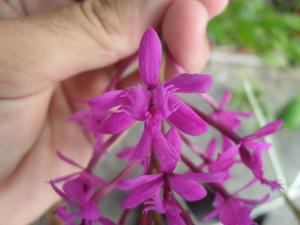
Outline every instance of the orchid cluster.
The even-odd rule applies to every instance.
[[[154,29],[149,28],[142,37],[138,54],[140,77],[143,83],[123,90],[110,89],[100,95],[87,100],[88,109],[78,112],[71,116],[71,120],[79,122],[84,130],[94,136],[95,142],[91,159],[87,167],[83,167],[58,151],[57,154],[59,158],[77,168],[80,172],[51,180],[50,183],[56,193],[66,201],[68,207],[63,206],[56,209],[56,214],[66,225],[89,225],[96,224],[111,225],[115,224],[124,225],[129,213],[134,209],[140,207],[140,224],[163,224],[165,220],[168,225],[191,225],[195,224],[190,212],[181,201],[200,201],[206,197],[208,189],[216,195],[213,204],[214,209],[204,220],[216,218],[224,225],[251,225],[256,224],[251,217],[251,210],[254,206],[267,201],[269,194],[264,195],[259,199],[246,199],[239,196],[241,192],[256,183],[260,183],[269,187],[273,190],[280,189],[280,184],[276,181],[269,180],[264,177],[262,155],[270,146],[263,138],[279,130],[282,121],[272,122],[246,136],[241,136],[235,132],[242,126],[241,117],[250,117],[251,113],[230,110],[227,105],[231,97],[231,92],[227,91],[219,103],[207,94],[212,84],[212,77],[207,75],[183,73],[168,81],[160,82],[162,54],[160,38]],[[118,160],[127,161],[127,166],[111,181],[105,180],[96,175],[94,169],[98,161],[108,153],[107,148],[136,123],[143,123],[143,131],[135,146],[130,146],[117,153]],[[113,221],[101,214],[99,203],[112,191],[128,191],[127,195],[119,205],[125,210],[118,221]],[[241,188],[233,192],[227,191],[226,184],[234,179],[231,169],[237,165],[244,166],[253,174],[253,178]],[[180,99],[180,94],[195,94],[211,106],[212,111],[208,114]],[[210,129],[215,129],[220,137],[213,137],[205,150],[201,150],[197,145],[190,140],[188,136],[200,136]],[[181,151],[183,143],[192,150],[201,161],[199,165],[194,163]],[[176,168],[180,161],[186,166],[185,171],[179,173]],[[139,175],[132,178],[134,172],[139,171]],[[180,67],[173,61],[175,69]],[[120,72],[115,76],[120,78]]]

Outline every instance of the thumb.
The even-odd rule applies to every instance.
[[[32,77],[43,77],[56,81],[65,79],[75,74],[101,67],[106,66],[119,60],[131,54],[137,50],[139,40],[145,29],[149,26],[156,26],[159,22],[164,12],[171,0],[164,1],[118,0],[87,0],[60,8],[47,14],[20,18],[12,20],[4,20],[0,21],[0,51],[6,54],[1,54],[0,59],[6,65],[11,68],[17,73],[27,74]]]

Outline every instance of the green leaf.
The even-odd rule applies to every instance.
[[[285,123],[285,126],[289,128],[296,128],[300,126],[300,93],[299,95],[292,99],[281,111],[278,115],[277,117],[280,119],[283,119]]]

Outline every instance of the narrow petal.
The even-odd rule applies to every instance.
[[[240,154],[242,162],[250,169],[255,177],[263,184],[268,186],[273,190],[275,190],[281,188],[281,186],[277,181],[269,180],[265,178],[264,177],[263,168],[262,155],[262,151],[256,151],[251,154],[251,153],[244,148],[241,148],[240,150]]]
[[[121,180],[118,184],[118,189],[121,190],[125,190],[132,189],[152,181],[157,179],[161,178],[163,174],[159,173],[160,174],[150,175],[144,175],[128,180]]]
[[[85,169],[85,168],[73,160],[63,154],[60,150],[56,150],[56,153],[59,158],[69,164],[80,169]]]
[[[88,203],[81,207],[80,211],[81,215],[82,218],[88,220],[95,220],[99,219],[100,215],[100,211],[95,203],[89,202]]]
[[[170,180],[172,189],[186,200],[189,201],[194,201],[199,200],[205,197],[207,193],[207,192],[203,187],[203,186],[194,181],[185,179],[181,179],[180,177],[176,176],[171,176]]]
[[[212,84],[212,79],[210,75],[208,75],[192,74],[184,73],[165,83],[165,86],[173,86],[176,88],[176,92],[183,93],[203,93],[207,92],[210,88]]]
[[[139,86],[134,86],[136,87],[131,87],[129,88],[125,91],[128,103],[126,103],[124,109],[127,110],[130,115],[137,120],[145,120],[147,111],[148,111],[151,97],[151,93],[145,87]]]
[[[160,166],[162,171],[166,172],[170,172],[174,170],[180,158],[180,151],[176,151],[176,150],[172,145],[168,143],[166,139],[159,129],[157,132],[154,132],[153,137],[154,150],[157,157],[160,162]]]
[[[181,216],[180,213],[174,213],[170,211],[169,210],[166,214],[166,218],[167,218],[168,225],[186,225],[186,223]]]
[[[232,225],[236,224],[241,225],[252,225],[256,224],[252,220],[250,216],[251,210],[250,208],[244,205],[239,201],[232,198],[230,198],[220,207],[219,214],[220,221],[225,225]]]
[[[130,191],[121,204],[122,207],[125,208],[134,208],[143,203],[147,200],[149,199],[159,190],[163,183],[163,179],[161,178],[160,178],[139,186],[131,191]]]
[[[67,196],[64,192],[60,190],[52,180],[50,180],[50,184],[54,191],[62,198],[68,203],[75,206],[77,205],[73,200],[68,197],[70,196]]]
[[[181,140],[180,136],[178,132],[175,128],[170,128],[166,135],[166,139],[170,145],[172,145],[175,151],[176,151],[176,155],[179,155],[181,150]]]
[[[134,149],[130,157],[130,160],[134,161],[136,160],[141,161],[145,159],[151,152],[152,136],[149,130],[149,129],[145,124],[144,129],[144,130],[140,139],[138,143]]]
[[[158,35],[154,29],[153,28],[149,28],[144,34],[141,41],[139,49],[139,69],[141,78],[144,82],[146,84],[150,86],[154,86],[158,84],[159,80],[160,65],[161,63],[162,53],[160,39]]]
[[[67,208],[64,206],[56,208],[55,213],[59,219],[60,218],[64,223],[65,221],[66,225],[72,225],[73,223],[74,218],[75,220],[75,215],[71,213],[69,213]]]
[[[123,103],[124,101],[123,94],[124,94],[122,90],[114,90],[112,91],[106,92],[101,95],[97,96],[92,98],[87,101],[90,106],[91,107],[99,109],[104,111],[111,108],[119,105]]]
[[[239,151],[240,145],[235,145],[229,149],[219,154],[217,160],[214,162],[210,164],[211,173],[212,172],[225,171],[227,170],[234,164],[236,156],[238,155]]]
[[[155,211],[160,213],[163,214],[166,212],[163,201],[162,202],[161,194],[160,190],[157,190],[150,200],[145,202],[144,205],[144,212],[147,212],[151,210],[155,210]]]
[[[182,211],[182,210],[179,206],[179,205],[174,198],[168,198],[164,200],[164,204],[165,202],[166,214],[168,225],[186,225],[186,223],[183,219],[181,215]]]
[[[225,109],[225,108],[230,101],[232,97],[232,91],[230,90],[226,90],[221,100],[220,99],[219,108],[221,109]]]
[[[217,141],[214,137],[208,144],[206,148],[206,156],[210,159],[212,159],[217,149]]]
[[[127,112],[122,111],[119,111],[112,113],[110,116],[101,123],[98,129],[99,132],[109,134],[116,134],[121,132],[125,130],[132,125],[135,121],[135,120],[130,117]]]
[[[160,119],[164,119],[168,117],[169,115],[175,111],[176,111],[179,106],[178,102],[176,100],[175,102],[173,101],[174,89],[172,91],[172,88],[165,87],[161,84],[160,84],[156,86],[156,88],[152,91],[153,95],[153,100],[155,105],[157,109],[157,114],[160,115]]]
[[[277,120],[270,123],[269,123],[263,127],[258,130],[254,133],[244,138],[248,140],[261,138],[272,134],[279,130],[280,127],[282,126],[283,122],[282,120]]]
[[[168,119],[172,124],[185,133],[196,136],[204,133],[208,130],[208,126],[205,121],[204,121],[186,104],[181,100],[177,99],[180,103],[181,103],[178,109],[168,117]]]
[[[244,141],[243,144],[245,147],[251,149],[253,151],[265,151],[269,149],[272,145],[272,144],[267,142],[261,141]]]
[[[270,195],[268,194],[265,195],[259,199],[251,199],[239,198],[235,198],[238,199],[240,201],[245,202],[243,203],[251,205],[253,206],[258,205],[264,203],[270,199]]]
[[[204,222],[206,222],[210,220],[211,220],[217,216],[218,216],[218,210],[213,210],[213,211],[206,215],[203,219]]]

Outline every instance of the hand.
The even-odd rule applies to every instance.
[[[0,199],[0,221],[7,221],[11,225],[29,224],[44,212],[59,199],[46,182],[48,179],[70,173],[74,170],[55,156],[55,149],[59,148],[67,155],[84,165],[89,160],[91,145],[83,132],[73,124],[66,122],[68,116],[78,109],[78,105],[72,100],[73,95],[86,98],[100,93],[108,83],[117,66],[117,62],[136,52],[142,33],[150,26],[158,28],[167,44],[172,55],[187,71],[196,72],[206,63],[209,49],[206,34],[206,26],[208,21],[224,9],[228,0],[103,0],[87,0],[75,3],[69,0],[28,0],[10,1],[0,1],[0,82]],[[131,76],[118,85],[127,85],[135,78]]]

